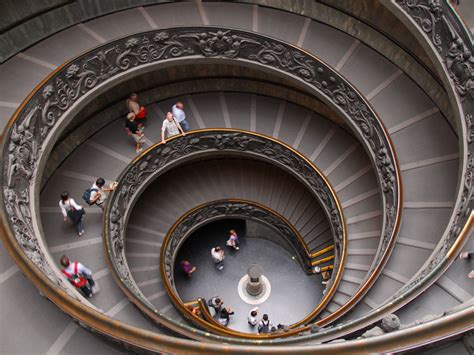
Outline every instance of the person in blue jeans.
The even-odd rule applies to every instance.
[[[189,131],[190,127],[186,119],[186,115],[184,111],[184,106],[182,102],[177,102],[172,108],[172,112],[175,119],[177,123],[179,123],[184,131],[185,132]]]
[[[61,198],[59,202],[59,206],[64,217],[64,221],[71,220],[75,227],[78,235],[80,238],[84,233],[83,216],[85,212],[82,206],[77,204],[74,199],[70,197],[68,191],[61,192]]]

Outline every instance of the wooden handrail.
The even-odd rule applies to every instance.
[[[310,257],[311,259],[324,254],[330,251],[334,250],[334,245],[331,245],[323,249],[318,251],[311,254],[310,253]]]
[[[311,262],[311,265],[314,266],[330,261],[334,259],[334,255],[330,256],[320,259],[316,260],[315,260]]]

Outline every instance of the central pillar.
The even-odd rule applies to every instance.
[[[248,277],[246,286],[246,290],[248,294],[255,297],[261,294],[264,288],[264,285],[262,281],[262,275],[263,271],[261,266],[257,264],[252,264],[248,269],[247,273]]]

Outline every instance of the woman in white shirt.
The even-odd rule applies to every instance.
[[[82,222],[83,216],[85,212],[82,206],[78,205],[74,200],[74,199],[69,197],[69,193],[66,191],[61,194],[61,199],[59,202],[59,206],[63,215],[65,222],[68,218],[72,221],[76,228],[78,236],[81,237],[84,233],[84,227]]]
[[[224,264],[223,266],[225,255],[224,250],[223,250],[218,246],[215,247],[211,249],[211,256],[215,264],[216,269],[220,271],[221,270],[224,268]]]
[[[181,126],[175,119],[172,113],[168,112],[162,126],[162,143],[166,143],[165,139],[165,135],[167,139],[168,138],[177,135],[181,132],[181,133],[184,137],[185,133]]]

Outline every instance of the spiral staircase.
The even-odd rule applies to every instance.
[[[1,25],[0,105],[2,136],[2,183],[0,267],[0,352],[7,354],[231,353],[363,353],[402,352],[468,354],[473,352],[474,286],[468,276],[473,262],[458,258],[462,251],[472,251],[472,156],[474,91],[472,37],[474,6],[468,0],[453,8],[450,2],[429,0],[299,1],[146,1],[128,2],[46,1],[43,5],[9,1],[1,5],[12,18]],[[184,302],[195,301],[204,313],[208,312],[199,300],[181,300],[174,289],[167,251],[181,220],[212,201],[248,203],[271,212],[287,224],[297,238],[289,244],[308,277],[316,279],[315,266],[333,270],[331,279],[312,312],[285,331],[264,336],[225,329],[206,317],[197,319],[187,312]],[[70,225],[63,222],[57,203],[61,192],[67,190],[77,201],[99,176],[119,183],[119,188],[108,196],[107,210],[86,206],[85,235],[78,239]],[[132,138],[124,132],[125,99],[134,90],[148,110],[145,151],[136,155]],[[86,300],[60,274],[59,258],[64,254],[89,266],[102,291]],[[161,144],[161,121],[176,101],[183,101],[191,131]],[[396,314],[402,326],[386,327]]]

